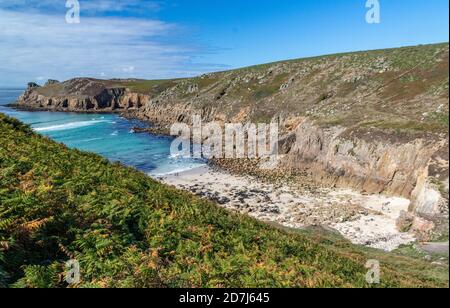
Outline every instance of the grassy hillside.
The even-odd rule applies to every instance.
[[[168,93],[176,97],[175,101],[192,102],[199,109],[207,109],[219,105],[225,114],[235,116],[246,109],[249,118],[254,122],[261,121],[266,122],[276,115],[297,115],[311,117],[324,126],[339,125],[364,129],[371,128],[418,133],[448,133],[448,43],[339,54],[272,63],[229,71],[207,74],[196,78],[165,81],[139,81],[123,82],[122,85],[139,92],[154,95],[170,89]],[[199,90],[191,92],[185,90],[195,85]]]
[[[232,214],[210,203],[156,182],[138,171],[111,163],[96,155],[69,149],[32,132],[30,128],[15,120],[0,114],[0,286],[27,287],[66,287],[62,280],[65,261],[74,258],[80,262],[82,279],[79,287],[369,287],[365,282],[365,264],[368,259],[379,259],[382,265],[381,287],[445,287],[448,283],[446,270],[415,260],[354,246],[341,239],[335,239],[316,232],[293,232],[272,227],[243,216]]]

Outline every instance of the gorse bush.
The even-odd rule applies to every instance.
[[[81,282],[73,287],[348,287],[366,287],[364,262],[371,256],[344,241],[337,250],[319,236],[289,232],[260,223],[250,218],[228,212],[211,203],[159,183],[136,170],[112,163],[96,155],[73,150],[34,133],[30,128],[15,120],[0,114],[0,287],[67,287],[64,264],[67,260],[76,259],[81,267]],[[403,258],[400,266],[384,264],[381,286],[442,286],[447,282],[427,276],[425,271],[409,272],[404,269],[408,266],[427,268],[426,264]]]

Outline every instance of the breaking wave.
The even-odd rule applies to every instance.
[[[58,131],[75,129],[83,127],[95,125],[99,123],[107,122],[109,121],[101,120],[92,120],[90,121],[86,121],[72,122],[63,124],[44,127],[34,128],[35,131],[40,132],[45,132]]]

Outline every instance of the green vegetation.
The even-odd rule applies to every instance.
[[[432,45],[421,45],[409,47],[400,48],[392,50],[392,61],[395,67],[402,69],[408,69],[418,65],[423,69],[430,69],[435,62],[436,56],[436,48],[441,48],[446,46],[446,44],[436,44]]]
[[[253,78],[247,83],[240,82],[230,90],[233,105],[250,106],[252,112],[272,117],[276,113],[303,114],[307,113],[325,126],[341,125],[353,128],[369,127],[368,122],[373,123],[372,127],[390,132],[427,133],[444,133],[448,131],[448,104],[441,106],[442,114],[431,115],[422,120],[423,115],[431,110],[436,110],[448,96],[448,43],[440,44],[426,45],[340,54],[278,62],[245,68],[227,73],[212,74],[219,81],[224,78],[238,78],[246,75]],[[284,91],[280,90],[281,84],[288,82],[291,77],[295,81]],[[426,103],[416,100],[427,92]]]
[[[257,101],[273,95],[279,91],[282,84],[287,82],[287,79],[289,75],[287,73],[283,73],[283,74],[276,75],[270,82],[263,84],[265,85],[259,85],[256,81],[251,87],[253,90],[253,99]]]
[[[448,114],[447,117],[447,123],[445,123],[445,119],[438,117],[434,117],[430,116],[424,121],[418,121],[398,119],[388,119],[377,121],[367,122],[362,124],[363,127],[374,127],[384,129],[394,129],[398,133],[405,131],[431,132],[439,132],[443,131],[448,130]]]
[[[449,260],[448,254],[434,253],[427,252],[415,244],[411,244],[407,245],[402,245],[392,253],[403,256],[410,257],[417,259],[427,260],[429,262],[437,262],[441,263],[443,267],[448,265],[448,258]]]
[[[159,94],[168,89],[176,85],[179,80],[176,79],[172,80],[144,80],[122,81],[117,83],[111,87],[124,87],[128,88],[133,92],[145,94]]]
[[[365,264],[368,259],[378,259],[382,264],[382,280],[379,287],[447,287],[448,279],[444,271],[425,262],[352,245],[345,240],[316,231],[294,231],[267,225],[246,217],[230,213],[209,202],[201,200],[191,195],[158,183],[136,170],[112,163],[96,155],[69,149],[35,133],[20,122],[0,114],[0,286],[25,287],[67,287],[63,281],[65,261],[75,258],[80,263],[82,280],[78,287],[370,287],[365,282]]]
[[[442,126],[443,128],[447,128],[448,130],[449,124],[449,115],[448,113],[440,112],[433,112],[427,116],[427,120],[428,120]]]

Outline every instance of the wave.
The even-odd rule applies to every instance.
[[[71,122],[59,125],[56,125],[45,127],[34,128],[35,131],[40,132],[45,132],[58,131],[75,129],[83,127],[90,126],[100,123],[108,122],[109,121],[101,120],[90,120],[92,121],[87,121]]]
[[[99,140],[101,140],[104,138],[92,138],[90,139],[86,139],[78,141],[81,143],[85,143]]]
[[[202,167],[206,166],[206,164],[202,164],[198,163],[200,164],[194,164],[184,167],[179,168],[169,171],[156,173],[157,169],[153,172],[148,173],[149,176],[156,177],[160,177],[178,174],[178,173],[182,173]]]
[[[192,157],[192,155],[189,151],[189,153],[185,153],[171,154],[167,157],[171,160],[184,160],[191,159]]]

